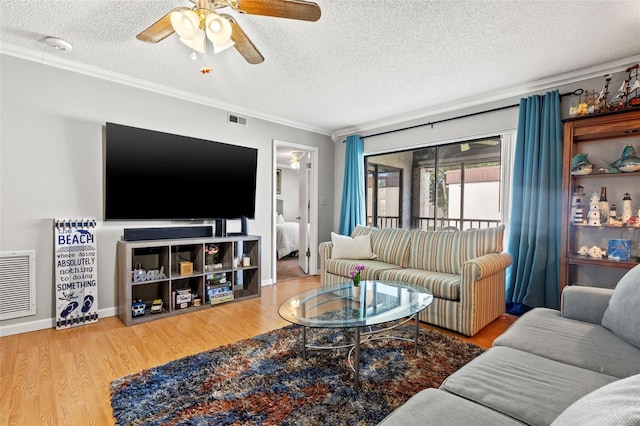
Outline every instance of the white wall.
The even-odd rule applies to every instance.
[[[250,147],[258,149],[258,172],[255,220],[249,222],[249,233],[262,236],[262,283],[269,284],[274,273],[271,269],[272,222],[273,164],[273,139],[285,140],[319,148],[319,167],[326,170],[332,167],[334,145],[328,136],[248,117],[246,126],[227,123],[227,111],[114,82],[2,54],[0,80],[0,251],[36,250],[37,315],[2,321],[0,335],[52,327],[54,315],[53,222],[54,218],[96,218],[98,249],[98,304],[101,317],[116,314],[117,297],[115,257],[117,241],[121,239],[125,227],[164,226],[187,224],[178,222],[103,222],[102,165],[103,127],[107,121],[160,131]],[[319,240],[329,240],[332,228],[334,207],[332,203],[334,183],[332,178],[319,181],[319,196],[330,201],[319,207]],[[176,198],[163,188],[140,188],[131,182],[131,201],[177,202]]]
[[[281,194],[277,195],[278,198],[283,200],[283,216],[287,222],[298,222],[299,210],[299,171],[292,169],[288,166],[281,167],[282,173],[282,183]]]

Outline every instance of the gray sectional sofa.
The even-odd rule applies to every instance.
[[[319,244],[321,277],[321,285],[329,285],[346,282],[351,278],[349,274],[359,263],[365,266],[361,279],[395,281],[419,285],[431,291],[435,297],[432,304],[419,314],[421,321],[456,331],[470,337],[505,312],[505,271],[512,261],[511,256],[503,251],[504,225],[490,228],[452,232],[448,231],[429,231],[392,228],[380,229],[358,225],[349,237],[332,234],[332,241]]]
[[[563,289],[561,311],[544,308],[535,308],[522,316],[496,340],[491,348],[447,378],[438,389],[422,390],[381,422],[379,426],[439,425],[484,425],[623,426],[640,425],[640,266],[636,266],[624,276],[613,290],[589,287],[571,286]]]

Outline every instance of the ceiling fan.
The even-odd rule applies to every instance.
[[[189,0],[195,5],[191,7],[180,6],[173,9],[157,21],[136,36],[138,40],[151,43],[157,43],[177,32],[183,42],[195,50],[204,52],[205,36],[212,42],[216,53],[233,45],[249,64],[259,64],[265,59],[233,17],[223,13],[218,13],[219,9],[229,7],[238,13],[308,21],[316,21],[320,18],[321,12],[317,4],[309,1],[297,0]]]

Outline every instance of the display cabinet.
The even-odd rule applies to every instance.
[[[639,253],[640,224],[634,219],[623,218],[623,205],[630,206],[631,216],[637,216],[640,205],[640,171],[635,171],[631,168],[625,168],[626,172],[611,167],[613,163],[622,158],[622,152],[633,152],[627,146],[633,147],[637,153],[640,146],[640,109],[631,109],[602,114],[572,118],[564,121],[562,230],[561,239],[560,292],[565,286],[576,284],[612,288],[626,272],[637,264]],[[602,208],[597,215],[591,207],[592,196],[599,202],[604,188],[609,208],[616,206],[616,219],[612,220]],[[617,251],[609,253],[609,247],[616,248],[619,242],[629,246],[628,259]],[[580,154],[584,154],[588,160],[587,168],[581,167],[575,158]],[[598,249],[606,254],[599,257]],[[630,202],[624,202],[624,198],[631,198]]]
[[[261,293],[260,254],[261,237],[257,236],[238,236],[221,238],[192,238],[172,240],[130,241],[118,241],[117,246],[118,312],[121,322],[128,326],[139,323],[206,308],[222,303],[260,297]]]

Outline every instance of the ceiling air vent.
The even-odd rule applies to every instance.
[[[228,122],[233,123],[244,125],[246,125],[246,118],[231,114],[228,114]]]

